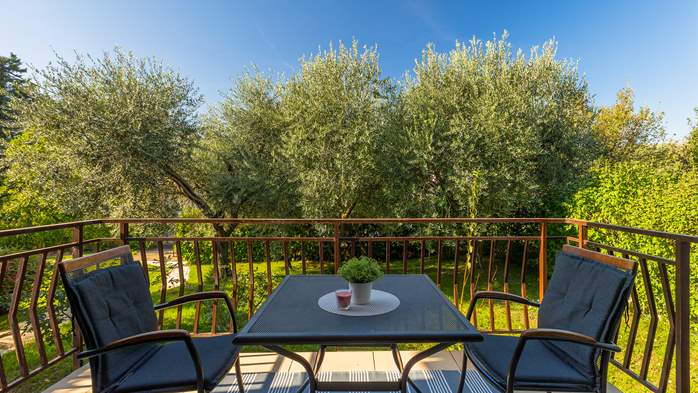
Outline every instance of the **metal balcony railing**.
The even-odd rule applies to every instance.
[[[555,253],[565,242],[637,260],[641,269],[629,305],[629,318],[617,341],[624,351],[611,360],[617,372],[625,373],[650,391],[663,392],[673,388],[677,392],[690,392],[690,323],[694,321],[689,308],[692,246],[698,242],[698,237],[563,218],[378,218],[344,219],[207,219],[157,218],[153,219],[98,219],[0,231],[0,243],[14,250],[0,255],[0,293],[6,315],[6,334],[12,339],[0,362],[0,392],[7,391],[56,364],[72,361],[72,367],[79,367],[75,354],[82,345],[79,332],[73,330],[63,290],[55,266],[60,260],[127,243],[141,262],[156,302],[163,302],[171,296],[212,289],[229,291],[240,316],[249,318],[284,274],[336,273],[342,262],[355,255],[369,255],[381,261],[389,273],[426,273],[460,307],[466,307],[476,289],[502,290],[538,299],[543,297]],[[484,302],[472,320],[480,329],[497,332],[517,332],[535,325],[535,315],[525,307]],[[178,307],[174,316],[159,312],[159,325],[189,328],[196,334],[215,334],[229,329],[229,323],[213,304],[196,303],[193,313]],[[646,251],[649,244],[662,251],[653,255]]]

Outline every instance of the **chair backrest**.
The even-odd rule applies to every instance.
[[[58,267],[73,315],[83,335],[88,350],[98,348],[118,339],[158,329],[148,283],[145,279],[142,268],[139,264],[134,262],[130,248],[126,245],[86,256],[62,261]],[[90,359],[93,385],[101,390],[115,383],[151,351],[156,347],[152,345],[144,345],[114,352]]]
[[[636,265],[634,261],[568,245],[564,245],[562,251],[558,252],[553,273],[539,310],[538,327],[569,330],[590,336],[599,341],[606,342],[613,341],[624,309],[627,303],[636,272]],[[570,361],[583,371],[596,375],[596,364],[600,351],[582,345],[550,340],[547,345]]]

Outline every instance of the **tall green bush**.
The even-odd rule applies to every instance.
[[[698,173],[687,166],[682,153],[682,147],[669,145],[660,148],[656,148],[642,160],[629,160],[613,163],[606,161],[598,162],[591,172],[592,176],[588,185],[576,194],[569,204],[569,216],[589,220],[670,232],[694,234],[698,233]],[[625,234],[619,234],[609,231],[592,231],[589,235],[591,240],[596,240],[619,247],[665,257],[673,258],[675,250],[672,242],[644,236]],[[648,266],[651,278],[651,285],[659,303],[659,312],[666,313],[657,263],[649,261]],[[698,269],[692,268],[691,272],[690,285],[692,295],[698,292]],[[691,319],[698,322],[698,303],[693,295],[691,302]],[[698,262],[698,250],[693,248],[691,265],[695,267]],[[647,300],[643,291],[639,291],[645,311],[647,309]],[[672,275],[670,282],[674,281]]]

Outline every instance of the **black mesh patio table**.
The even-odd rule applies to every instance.
[[[400,390],[406,393],[409,372],[416,362],[458,343],[482,340],[482,336],[453,305],[426,275],[386,275],[374,283],[373,288],[391,293],[400,299],[400,304],[397,309],[385,314],[373,316],[350,316],[334,314],[321,309],[318,304],[318,298],[327,293],[348,286],[342,278],[332,275],[288,275],[265,303],[234,339],[235,345],[260,345],[300,363],[308,373],[308,382],[298,390],[302,391],[308,383],[311,393],[317,390],[328,391],[371,390],[391,391]],[[330,382],[318,381],[316,377],[322,363],[326,346],[342,346],[357,345],[376,346],[385,345],[391,347],[395,363],[402,374],[400,381],[366,382]],[[435,343],[437,344],[413,356],[404,366],[396,345],[402,343]],[[321,347],[313,365],[304,358],[283,347],[290,344],[316,344]],[[461,389],[466,370],[461,370]]]

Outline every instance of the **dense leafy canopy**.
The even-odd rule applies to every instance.
[[[600,108],[596,117],[593,128],[595,134],[602,147],[604,156],[611,160],[626,160],[645,146],[661,142],[665,135],[663,120],[663,114],[653,112],[647,107],[641,107],[636,113],[634,102],[634,94],[631,88],[624,88],[618,92],[616,103],[612,106]]]
[[[14,100],[8,104],[20,135],[9,142],[4,165],[9,167],[4,187],[11,194],[0,210],[6,225],[63,219],[100,216],[201,215],[211,217],[290,216],[540,216],[565,214],[563,204],[580,217],[619,222],[622,208],[610,202],[605,208],[617,215],[602,216],[581,201],[597,186],[600,168],[646,154],[658,156],[664,133],[661,114],[642,107],[636,112],[631,89],[620,90],[616,105],[595,110],[586,84],[573,62],[557,59],[554,40],[527,53],[513,51],[506,36],[486,41],[473,40],[442,54],[429,45],[402,82],[382,77],[377,48],[341,44],[301,60],[297,72],[282,78],[253,70],[237,79],[219,104],[201,112],[202,100],[192,82],[153,59],[142,59],[118,50],[96,59],[79,55],[72,63],[59,57],[56,63],[37,72],[31,83],[22,82],[22,91],[31,91],[32,99]],[[3,63],[15,79],[4,79],[4,91],[16,91],[23,69],[13,56]],[[682,151],[691,171],[696,170],[697,130]],[[223,234],[233,228],[216,228]]]
[[[11,53],[8,57],[0,56],[0,138],[4,141],[8,141],[20,131],[16,124],[16,118],[17,114],[12,105],[11,100],[23,100],[28,98],[28,90],[27,81],[25,77],[26,69],[22,66],[22,62],[15,54]]]
[[[394,150],[393,140],[398,132],[391,127],[389,114],[395,99],[395,90],[390,81],[381,77],[376,48],[359,50],[356,40],[350,48],[340,44],[337,50],[332,48],[307,60],[302,60],[299,72],[286,82],[282,105],[283,113],[286,123],[283,147],[286,160],[296,174],[300,208],[305,215],[314,216],[346,217],[353,213],[360,215],[390,214],[389,210],[379,201],[388,179]]]
[[[218,215],[230,217],[247,216],[292,216],[296,214],[296,193],[293,172],[282,156],[282,137],[284,133],[285,121],[280,110],[281,87],[269,78],[259,73],[242,76],[222,102],[207,115],[204,122],[202,138],[194,158],[198,170],[196,182],[206,189],[206,199]]]
[[[635,109],[632,100],[632,90],[624,89],[619,92],[617,102],[612,106],[600,110],[594,125],[594,130],[605,150],[603,155],[597,159],[586,177],[586,182],[568,203],[568,215],[593,221],[679,233],[698,234],[698,173],[695,160],[697,135],[695,128],[685,143],[668,142],[664,140],[664,132],[661,113],[655,113],[645,107]],[[591,231],[589,235],[591,239],[622,248],[670,258],[674,257],[675,243],[654,238],[603,231]],[[654,293],[663,293],[657,263],[647,263]],[[698,293],[698,270],[693,269],[691,273],[691,293]],[[694,301],[691,306],[692,319],[698,320],[698,304]],[[639,290],[641,300],[647,310],[645,290]],[[663,297],[659,296],[655,300],[660,303],[659,310],[664,313]],[[694,264],[697,256],[693,253]]]
[[[170,191],[172,184],[182,188],[178,181],[190,161],[192,148],[199,137],[196,113],[200,99],[191,83],[154,61],[138,59],[129,54],[118,51],[99,59],[79,57],[74,64],[62,59],[38,73],[32,99],[18,106],[18,121],[24,133],[10,144],[7,153],[9,182],[19,182],[26,191],[37,190],[59,204],[67,212],[73,215],[129,215],[175,214],[177,204]]]
[[[527,58],[522,52],[514,54],[505,37],[484,43],[475,39],[467,45],[459,44],[449,54],[438,54],[431,45],[426,49],[414,70],[414,76],[408,76],[404,97],[404,124],[407,133],[411,171],[417,181],[412,182],[411,194],[415,203],[407,209],[408,214],[448,216],[509,216],[514,215],[541,216],[560,213],[560,202],[573,192],[577,173],[586,169],[590,163],[592,107],[586,84],[580,79],[573,64],[555,59],[555,42],[547,42],[539,52],[535,47]]]

